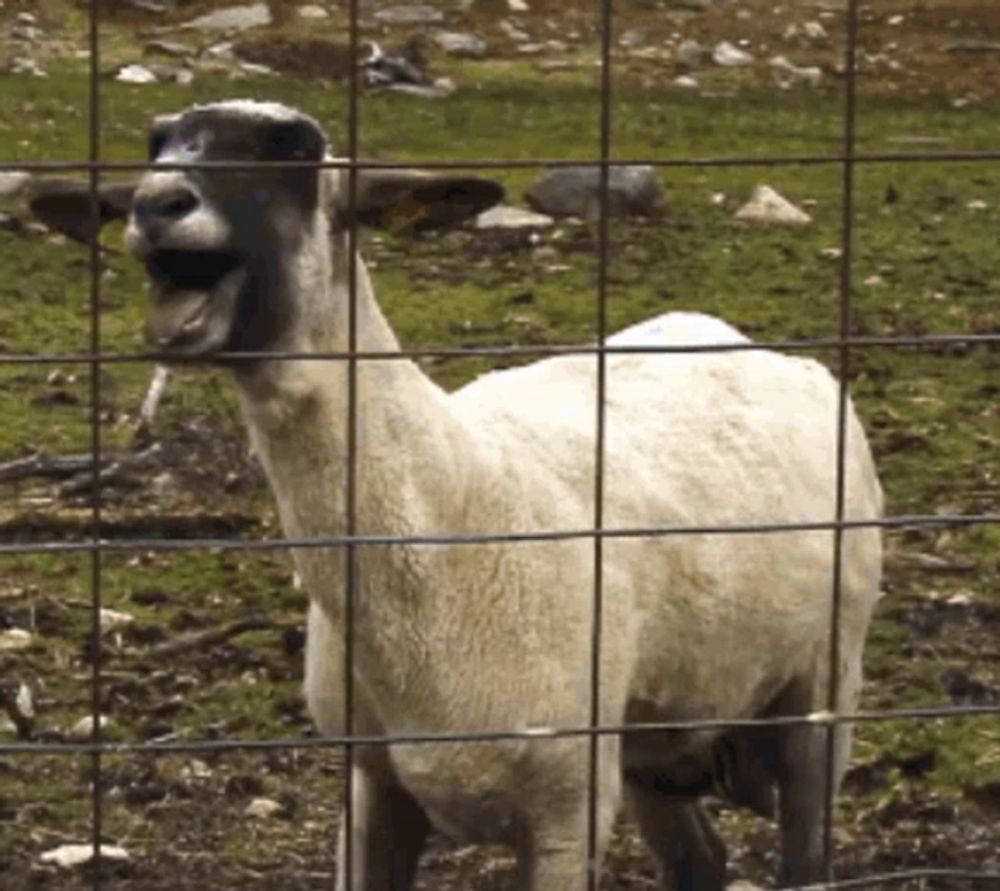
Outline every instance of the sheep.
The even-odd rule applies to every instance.
[[[354,732],[368,735],[526,731],[522,738],[359,746],[350,778],[355,831],[340,830],[340,863],[350,843],[354,891],[409,890],[431,827],[461,842],[502,842],[514,847],[520,891],[579,891],[588,873],[588,737],[541,732],[590,724],[594,542],[584,534],[551,541],[357,545],[354,605]],[[147,267],[150,295],[145,335],[159,352],[231,367],[251,445],[265,467],[285,534],[292,539],[339,537],[347,532],[349,366],[334,359],[226,358],[233,351],[343,352],[348,348],[350,225],[453,224],[500,200],[501,189],[482,179],[359,170],[352,203],[347,172],[304,165],[255,169],[169,169],[189,161],[320,161],[329,157],[326,133],[310,116],[277,104],[231,99],[155,120],[150,141],[152,167],[135,191],[126,236],[127,247]],[[810,715],[827,709],[834,535],[828,528],[766,533],[607,536],[603,541],[599,718],[608,724]],[[766,350],[734,349],[698,352],[625,352],[607,355],[603,521],[607,529],[829,522],[835,518],[837,383],[819,363]],[[584,531],[594,522],[597,360],[591,355],[565,355],[486,375],[447,394],[408,359],[359,360],[356,366],[357,417],[356,530],[366,536]],[[849,762],[851,725],[803,721],[723,730],[650,731],[598,736],[596,837],[599,859],[621,805],[628,803],[666,886],[691,891],[723,889],[726,851],[701,802],[713,792],[779,819],[783,885],[822,879],[826,744],[832,738],[835,785]],[[292,556],[310,599],[303,693],[319,731],[334,737],[344,732],[345,548],[295,548]],[[879,591],[882,541],[875,522],[843,532],[837,711],[850,714],[858,703],[864,638]],[[610,337],[611,346],[746,345],[742,334],[717,318],[673,312]],[[883,512],[881,492],[863,429],[848,404],[844,514],[849,521],[877,521]],[[399,350],[361,258],[356,262],[356,346],[366,352]]]

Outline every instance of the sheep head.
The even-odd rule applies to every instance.
[[[347,270],[335,268],[330,241],[354,222],[403,232],[453,225],[496,203],[504,194],[496,183],[472,177],[453,177],[399,170],[358,170],[352,202],[347,170],[314,166],[329,158],[327,137],[315,119],[276,103],[229,101],[192,108],[179,114],[155,119],[150,136],[150,171],[142,177],[134,193],[126,236],[130,251],[147,266],[151,300],[146,326],[147,341],[160,351],[180,356],[209,358],[222,351],[250,352],[284,347],[286,334],[303,312],[303,267],[346,281]]]

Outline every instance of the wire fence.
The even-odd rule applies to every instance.
[[[841,613],[842,540],[845,531],[864,528],[903,529],[953,527],[1000,523],[1000,514],[927,514],[857,521],[845,517],[845,440],[852,358],[858,351],[880,347],[909,349],[1000,344],[1000,333],[878,337],[852,334],[852,275],[855,238],[855,175],[859,165],[940,162],[984,162],[1000,160],[1000,151],[861,153],[856,150],[859,1],[847,2],[841,144],[838,151],[815,156],[616,159],[612,157],[612,61],[614,14],[611,0],[596,0],[600,39],[600,155],[589,162],[543,159],[442,160],[421,166],[443,170],[487,170],[590,165],[600,171],[600,210],[597,227],[596,345],[590,346],[506,346],[368,352],[358,349],[356,223],[349,230],[350,309],[347,351],[324,353],[269,352],[221,354],[226,359],[340,360],[348,364],[348,468],[345,534],[327,538],[225,539],[116,539],[105,536],[102,509],[101,369],[104,365],[178,358],[155,353],[117,354],[103,350],[100,314],[102,291],[100,245],[96,235],[90,242],[90,343],[85,353],[40,355],[0,354],[0,365],[81,364],[90,369],[91,533],[88,541],[49,541],[0,544],[0,554],[90,554],[91,648],[101,651],[102,559],[109,553],[189,550],[202,548],[244,550],[336,548],[346,552],[344,588],[347,633],[344,671],[347,724],[342,736],[305,738],[120,741],[105,740],[100,718],[103,686],[101,658],[93,658],[90,690],[93,736],[86,742],[2,742],[0,754],[90,756],[92,839],[95,860],[101,864],[104,758],[125,753],[213,752],[340,747],[344,753],[344,776],[350,776],[357,746],[395,746],[575,737],[589,739],[588,889],[598,888],[597,835],[599,740],[604,736],[663,731],[711,730],[808,724],[826,728],[825,882],[812,888],[863,888],[914,882],[958,881],[979,886],[1000,887],[1000,874],[959,869],[914,869],[834,881],[834,763],[832,733],[837,726],[896,720],[914,721],[1000,716],[1000,706],[981,705],[837,712]],[[590,722],[587,726],[374,736],[354,733],[354,615],[361,550],[373,548],[550,542],[592,540],[594,578],[589,672]],[[829,645],[830,684],[825,712],[766,719],[691,720],[625,725],[606,721],[600,710],[602,625],[604,614],[604,545],[607,540],[694,535],[755,535],[793,531],[832,531],[833,567]],[[357,495],[358,366],[361,362],[428,358],[592,355],[597,366],[593,527],[535,532],[440,533],[408,536],[371,535],[359,533]],[[632,347],[606,345],[609,268],[612,248],[609,199],[611,169],[637,164],[661,168],[839,165],[841,204],[838,332],[834,337],[706,346]],[[681,353],[814,350],[830,352],[840,385],[837,427],[835,515],[829,522],[792,522],[763,525],[608,527],[604,507],[607,358],[622,353],[665,352]],[[92,220],[99,220],[99,187],[103,173],[147,170],[148,164],[111,162],[101,158],[102,110],[99,0],[89,3],[89,152],[86,161],[20,163],[0,162],[0,170],[77,171],[89,176]],[[347,159],[306,165],[347,170],[350,208],[358,203],[358,171],[370,168],[394,169],[411,165],[359,159],[359,75],[352,66],[349,84]],[[349,53],[358,59],[360,27],[359,0],[349,0]],[[159,169],[202,167],[240,168],[268,166],[235,161],[158,165]],[[349,833],[355,819],[349,782],[345,782],[343,818]],[[351,888],[352,848],[345,846],[343,868]],[[106,882],[99,867],[90,873],[94,891]]]

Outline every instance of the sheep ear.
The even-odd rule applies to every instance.
[[[355,215],[358,222],[398,234],[406,234],[455,226],[473,217],[502,200],[504,193],[502,186],[493,181],[475,177],[442,176],[415,171],[399,170],[359,171]],[[343,226],[349,221],[346,195],[342,189],[338,218]]]
[[[132,183],[102,185],[98,191],[98,217],[95,231],[91,200],[91,189],[89,183],[74,180],[54,179],[36,179],[31,185],[28,206],[33,215],[50,228],[82,243],[88,243],[98,234],[101,227],[108,222],[126,219],[129,213],[136,184]]]

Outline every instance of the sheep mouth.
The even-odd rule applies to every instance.
[[[147,342],[156,349],[180,354],[197,355],[221,349],[225,346],[232,325],[237,296],[246,279],[245,264],[237,253],[226,251],[188,251],[171,249],[152,252],[146,259],[146,270],[150,285],[151,303],[146,322],[145,333]]]

